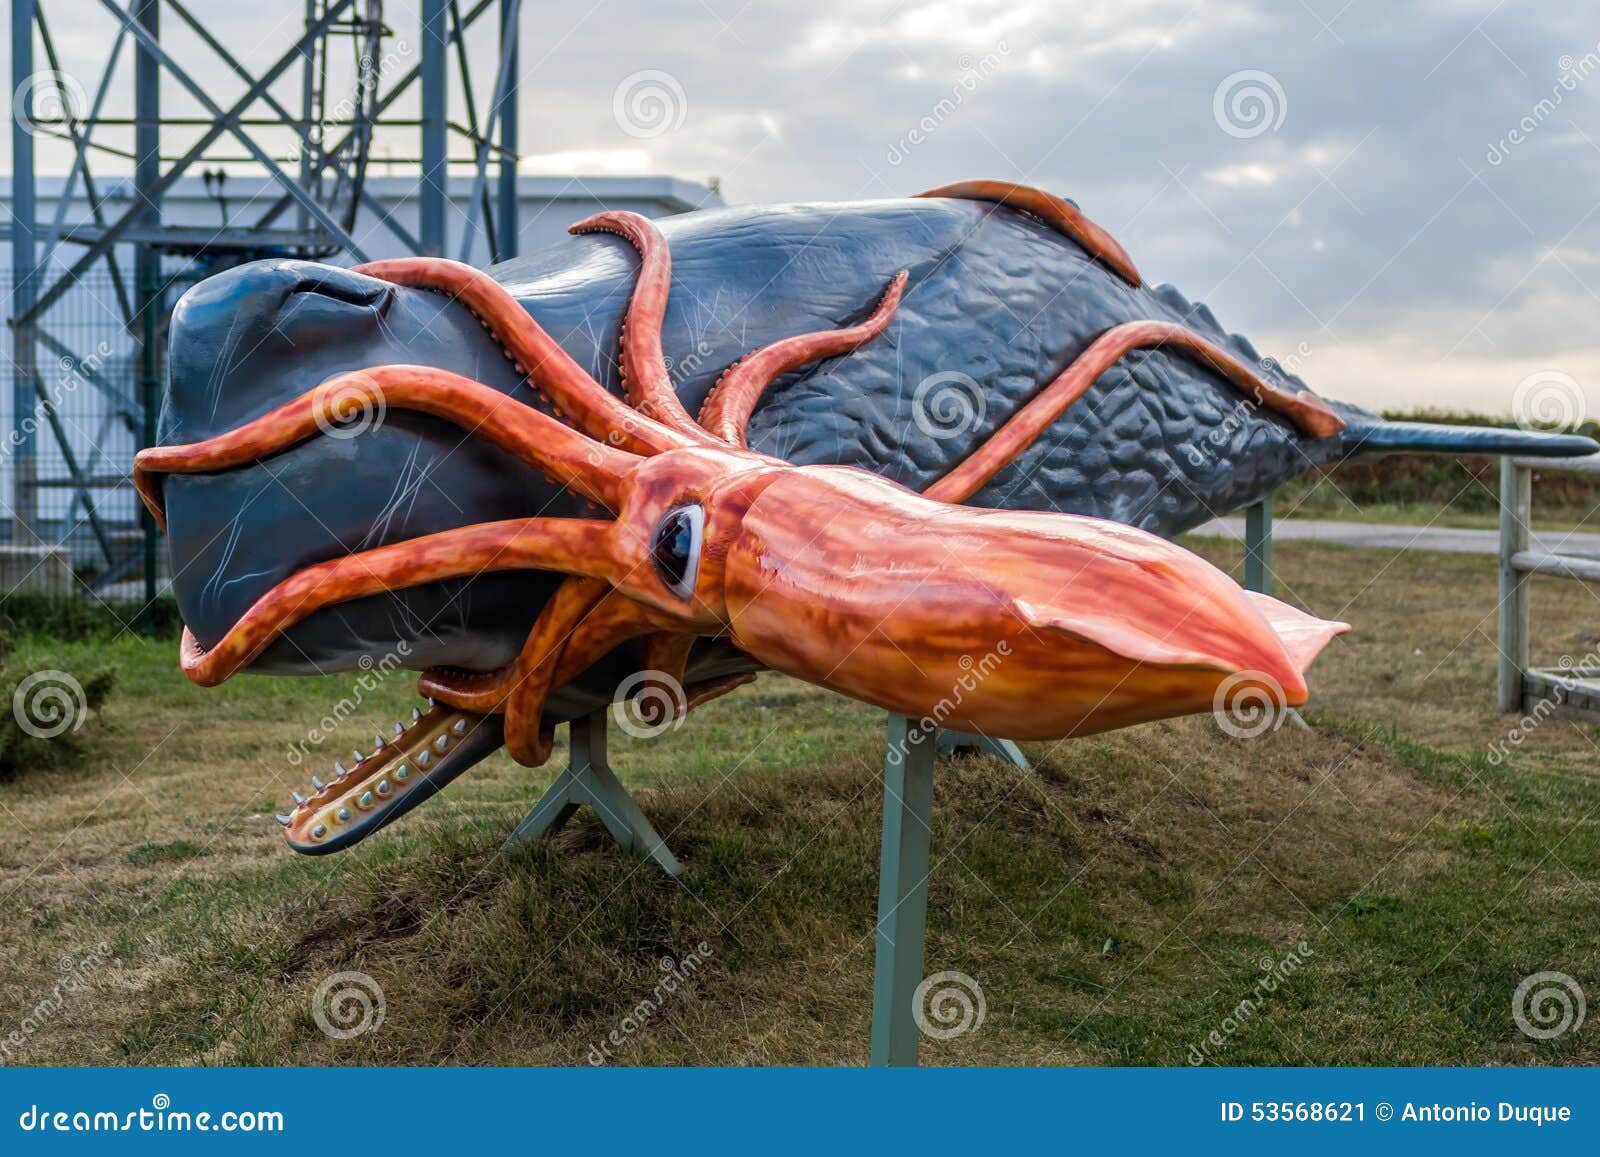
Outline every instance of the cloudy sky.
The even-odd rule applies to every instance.
[[[1592,416],[1600,412],[1600,20],[1579,0],[1515,4],[1485,0],[1083,0],[1079,2],[628,0],[527,4],[524,20],[523,137],[529,171],[716,176],[728,201],[844,199],[898,195],[965,177],[1023,180],[1072,197],[1123,241],[1150,279],[1173,281],[1266,351],[1290,358],[1319,391],[1367,404],[1509,409],[1522,381],[1576,381]],[[195,0],[250,68],[264,68],[294,34],[300,6]],[[109,40],[94,0],[48,0],[71,69],[92,78]],[[414,3],[385,6],[399,36],[415,33]],[[221,98],[237,86],[216,66],[198,67]],[[488,74],[493,40],[475,46]]]

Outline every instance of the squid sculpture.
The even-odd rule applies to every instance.
[[[1229,696],[1268,695],[1285,707],[1306,701],[1305,668],[1345,628],[1241,587],[1165,537],[1262,496],[1288,477],[1366,449],[1586,454],[1594,444],[1575,436],[1393,424],[1324,400],[1167,287],[1148,288],[1123,249],[1068,201],[1025,187],[973,181],[902,201],[710,210],[656,224],[630,212],[604,212],[574,226],[567,245],[484,272],[439,258],[388,259],[350,270],[282,260],[243,267],[196,286],[175,309],[161,444],[137,455],[135,484],[171,541],[187,677],[209,687],[242,670],[290,674],[371,666],[378,655],[403,656],[429,705],[312,784],[281,822],[295,850],[321,854],[353,844],[424,800],[500,745],[529,767],[550,757],[553,729],[646,677],[677,689],[680,713],[769,669],[952,728],[1017,739],[1063,738],[1224,706]]]

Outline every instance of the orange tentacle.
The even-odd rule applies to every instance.
[[[159,474],[204,473],[242,465],[280,452],[320,432],[334,431],[339,415],[353,405],[370,412],[392,407],[423,412],[455,423],[542,471],[553,481],[615,511],[621,502],[622,479],[639,460],[632,455],[597,443],[556,420],[472,379],[433,367],[396,365],[339,375],[294,400],[238,428],[203,442],[146,449],[135,457],[134,481],[139,495],[164,530],[165,520]]]
[[[765,389],[781,374],[809,363],[850,352],[883,332],[896,311],[908,279],[908,271],[901,271],[890,283],[872,316],[854,326],[799,335],[777,341],[749,354],[726,370],[707,397],[700,414],[700,424],[722,441],[745,449],[748,422]]]
[[[643,669],[658,671],[669,677],[681,686],[684,682],[687,663],[696,636],[677,633],[658,632],[650,635],[645,640],[642,662]]]
[[[740,687],[755,682],[758,672],[747,672],[716,678],[691,685],[686,688],[687,700],[687,710],[691,711],[707,702],[726,694]]]
[[[620,352],[625,394],[631,404],[642,413],[700,442],[710,441],[682,405],[668,374],[662,346],[662,331],[671,283],[671,248],[654,223],[634,212],[603,212],[568,227],[571,234],[611,233],[626,239],[640,255],[641,262],[621,331]]]
[[[507,290],[484,272],[457,262],[436,258],[395,258],[357,266],[355,271],[403,286],[443,293],[466,307],[501,344],[514,363],[557,408],[592,437],[614,447],[645,455],[694,443],[693,439],[641,414],[604,389],[548,335]]]
[[[568,577],[556,590],[544,607],[516,659],[496,671],[477,673],[435,668],[423,673],[418,682],[418,694],[437,699],[456,709],[482,714],[500,711],[513,687],[524,680],[536,678],[540,668],[557,660],[573,632],[610,589],[606,583],[593,578]]]
[[[993,202],[1031,214],[1076,242],[1093,257],[1110,268],[1134,287],[1142,285],[1142,278],[1128,254],[1108,232],[1088,219],[1077,207],[1066,200],[1042,190],[1014,183],[990,180],[974,180],[947,185],[914,195],[929,198],[950,198]]]
[[[1226,351],[1181,326],[1156,320],[1120,324],[1100,336],[1062,373],[1031,400],[964,461],[923,492],[929,498],[959,504],[972,496],[1034,441],[1114,363],[1131,350],[1142,348],[1174,349],[1191,355],[1195,360],[1221,374],[1260,405],[1286,417],[1307,435],[1320,438],[1337,434],[1345,424],[1327,404],[1309,392],[1292,393],[1272,385]]]
[[[551,689],[566,685],[623,642],[664,625],[663,617],[614,590],[601,599],[565,641],[554,661],[541,664],[530,677],[514,684],[505,706],[505,733],[507,749],[514,759],[527,766],[540,766],[549,756],[551,730],[542,724],[543,707]]]
[[[664,618],[593,579],[571,579],[559,588],[542,613],[516,661],[497,672],[480,675],[438,670],[425,673],[417,689],[457,709],[482,713],[505,711],[508,748],[517,760],[533,767],[548,759],[552,730],[542,724],[543,708],[551,691],[568,683],[623,642],[654,630],[646,646],[645,669],[661,669],[682,683],[684,667],[694,636],[663,633]],[[723,692],[707,684],[706,693],[691,704]],[[752,676],[729,683],[729,690]]]
[[[572,681],[622,643],[650,632],[670,629],[674,626],[669,618],[633,600],[619,591],[613,590],[587,616],[562,655],[554,675],[553,686],[560,687]]]
[[[529,518],[499,522],[483,523],[415,538],[306,567],[274,586],[253,605],[212,649],[206,651],[186,628],[180,663],[189,679],[204,686],[214,686],[245,665],[294,624],[327,605],[451,578],[515,569],[562,571],[614,581],[621,577],[621,567],[613,562],[609,539],[614,523],[577,519]]]

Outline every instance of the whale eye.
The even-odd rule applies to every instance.
[[[659,576],[667,587],[681,598],[690,599],[695,588],[700,558],[705,513],[700,506],[683,506],[670,511],[659,522],[652,538],[652,559]]]

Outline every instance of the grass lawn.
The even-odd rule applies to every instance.
[[[868,1041],[880,804],[881,714],[773,675],[697,711],[681,729],[646,744],[613,737],[614,762],[689,870],[676,884],[617,852],[587,812],[553,843],[508,856],[496,848],[560,765],[528,771],[497,755],[389,830],[339,856],[303,859],[285,849],[272,816],[314,768],[290,766],[285,753],[353,685],[350,675],[317,680],[242,679],[206,692],[180,678],[174,646],[127,638],[107,645],[21,640],[14,667],[115,665],[119,678],[88,766],[0,782],[0,1040],[11,1063],[580,1063],[615,1030],[614,1063],[864,1063]],[[927,971],[964,971],[982,986],[987,1016],[975,1032],[922,1044],[924,1063],[1093,1064],[1475,1064],[1600,1063],[1600,1016],[1552,1041],[1530,1040],[1512,1020],[1512,995],[1522,977],[1545,970],[1569,973],[1600,999],[1600,741],[1592,727],[1551,719],[1491,761],[1511,722],[1494,713],[1495,573],[1489,557],[1378,552],[1285,542],[1277,550],[1280,595],[1356,625],[1314,667],[1309,733],[1287,726],[1249,742],[1229,738],[1203,717],[1058,744],[1030,744],[1031,775],[982,759],[939,764]],[[1600,598],[1580,584],[1534,579],[1536,660],[1589,652],[1600,638]],[[385,994],[382,1026],[350,1040],[330,1039],[313,1021],[313,993],[327,976],[352,969],[372,976]],[[359,718],[324,748],[329,763],[411,708],[410,678],[399,674],[368,695]],[[672,962],[696,954],[699,971],[634,1033],[623,1027]],[[1240,1018],[1239,1007],[1293,953],[1298,967]],[[1200,542],[1220,563],[1235,564],[1238,547]]]

